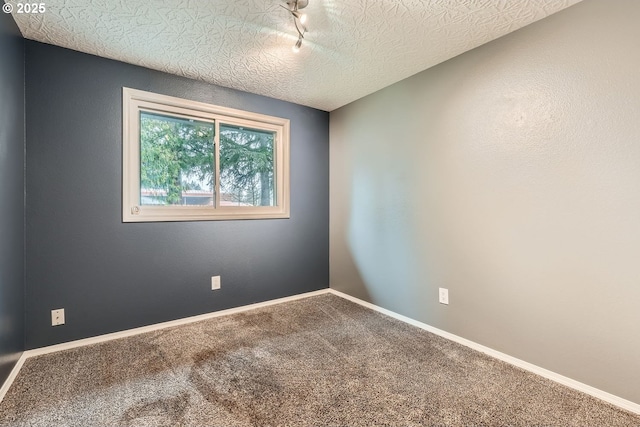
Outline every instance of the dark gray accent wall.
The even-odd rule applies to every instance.
[[[148,69],[35,42],[26,41],[27,186],[27,349],[39,347],[306,292],[328,287],[328,113],[314,109],[183,78]],[[291,120],[291,219],[147,223],[123,223],[121,219],[122,86],[286,118]],[[50,327],[50,309],[65,308],[66,326]],[[222,289],[214,292],[210,288],[210,277],[221,274]]]
[[[25,150],[24,125],[24,41],[11,15],[1,13],[0,18],[0,385],[4,382],[24,348],[24,179],[24,154]]]

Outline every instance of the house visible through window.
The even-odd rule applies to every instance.
[[[288,120],[124,88],[123,93],[123,222],[272,218],[289,218],[289,124]]]

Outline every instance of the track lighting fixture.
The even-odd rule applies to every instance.
[[[305,8],[308,4],[309,0],[289,0],[285,2],[287,6],[286,7],[282,5],[280,6],[289,11],[293,18],[295,28],[298,34],[298,40],[292,48],[295,53],[299,52],[304,38],[304,34],[308,31],[304,24],[306,23],[307,19],[307,15],[299,11]]]

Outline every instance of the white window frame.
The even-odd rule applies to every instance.
[[[122,216],[123,222],[193,221],[210,220],[257,219],[290,218],[289,138],[290,122],[286,119],[224,107],[123,87],[123,179]],[[207,122],[213,122],[215,126],[215,180],[215,201],[213,206],[178,206],[140,205],[140,111],[155,112]],[[276,206],[220,206],[219,135],[219,127],[226,124],[273,132],[275,136],[274,170],[276,202]]]

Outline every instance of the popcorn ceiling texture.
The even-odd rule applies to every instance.
[[[127,338],[28,359],[0,406],[0,426],[225,426],[559,426],[640,426],[639,417],[460,345],[332,295],[322,295]]]
[[[311,0],[305,11],[309,14],[308,31],[301,51],[295,55],[291,49],[297,38],[290,15],[280,7],[284,2],[257,0],[47,0],[44,14],[17,14],[15,7],[13,17],[26,38],[258,94],[330,111],[462,53],[570,6],[581,0],[485,0],[471,1],[449,0],[349,0]]]

